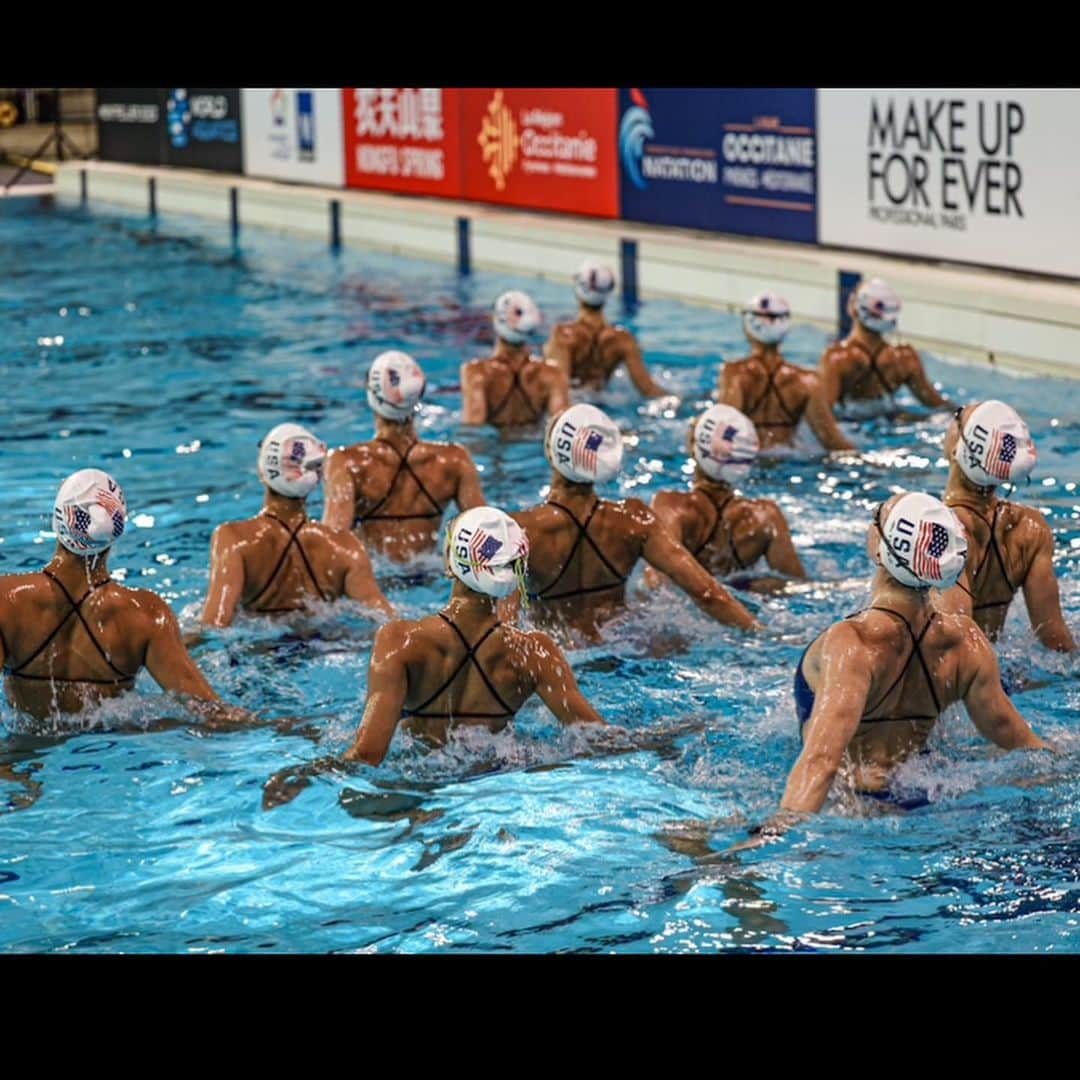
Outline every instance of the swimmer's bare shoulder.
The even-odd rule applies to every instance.
[[[657,515],[642,499],[632,497],[617,501],[605,501],[604,507],[614,512],[625,528],[638,538],[645,539],[657,522]]]

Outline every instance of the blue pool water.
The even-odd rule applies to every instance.
[[[814,583],[792,598],[748,600],[771,630],[755,640],[715,626],[678,592],[648,597],[604,644],[572,654],[582,688],[612,723],[656,736],[650,749],[624,753],[556,725],[537,702],[500,736],[471,731],[434,753],[399,738],[380,769],[321,777],[289,804],[264,813],[261,786],[278,769],[344,748],[358,722],[374,621],[340,605],[292,627],[257,619],[209,636],[194,655],[222,696],[269,714],[312,716],[319,742],[262,729],[210,737],[192,726],[148,733],[150,720],[180,714],[144,675],[135,695],[46,735],[30,734],[7,706],[0,716],[0,761],[39,787],[33,804],[19,808],[26,787],[0,781],[0,949],[7,951],[562,951],[702,952],[726,950],[1076,951],[1080,913],[1080,745],[1075,734],[1080,664],[1035,645],[1019,599],[1001,648],[1006,669],[1029,680],[1015,701],[1034,726],[1065,750],[1061,757],[1002,755],[980,739],[960,709],[942,724],[931,754],[904,769],[933,793],[931,806],[907,815],[870,816],[841,797],[782,843],[722,864],[707,860],[775,808],[797,749],[790,676],[802,648],[821,628],[864,602],[869,566],[862,546],[870,507],[898,486],[941,491],[943,418],[884,429],[867,426],[855,436],[867,453],[849,465],[826,464],[812,451],[760,465],[746,490],[780,500]],[[133,522],[112,557],[116,577],[160,591],[190,627],[206,589],[209,534],[217,523],[257,512],[256,443],[273,424],[295,418],[335,445],[370,437],[362,375],[374,354],[391,346],[413,351],[430,377],[425,434],[465,441],[481,464],[488,500],[509,510],[539,501],[548,476],[538,446],[459,432],[458,364],[486,350],[488,305],[506,287],[529,289],[550,321],[572,311],[569,285],[481,272],[462,282],[447,266],[354,251],[333,258],[321,243],[246,231],[236,251],[216,223],[70,210],[14,199],[0,206],[2,361],[8,405],[0,433],[0,574],[39,568],[52,553],[49,513],[58,482],[76,467],[103,466],[125,487]],[[638,333],[652,367],[685,398],[676,415],[656,415],[620,380],[603,401],[631,437],[623,476],[604,493],[644,496],[685,482],[685,425],[714,385],[720,360],[743,352],[735,315],[652,301],[624,321]],[[1027,416],[1039,445],[1040,466],[1022,498],[1044,509],[1055,532],[1066,617],[1079,628],[1080,386],[929,361],[929,371],[952,398],[1005,397]],[[434,557],[412,574],[380,565],[389,598],[410,618],[436,610],[449,590]],[[826,335],[801,325],[789,337],[790,358],[814,364]]]

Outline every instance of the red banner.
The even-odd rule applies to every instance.
[[[616,135],[617,94],[615,88],[543,88],[471,89],[461,89],[461,143],[464,197],[472,200],[606,217],[618,216],[618,173]]]
[[[454,197],[462,195],[462,177],[460,131],[460,91],[456,89],[426,88],[344,88],[343,95],[346,183],[351,187]]]

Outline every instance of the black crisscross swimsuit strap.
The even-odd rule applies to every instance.
[[[270,513],[262,515],[276,522],[289,534],[289,538],[264,586],[245,604],[249,609],[253,609],[258,600],[269,590],[284,565],[290,550],[294,545],[299,553],[305,569],[320,599],[327,601],[333,598],[324,594],[304,549],[298,538],[300,531],[310,523],[306,518],[297,525],[295,529],[291,529],[283,520]],[[260,608],[255,610],[261,614],[288,612],[298,610],[300,606],[284,608]]]
[[[509,402],[515,391],[530,410],[530,423],[537,423],[542,417],[542,413],[537,411],[532,401],[526,392],[520,378],[521,367],[511,369],[513,378],[510,388],[499,404],[490,410],[489,415],[491,420],[496,419]]]
[[[625,584],[627,577],[619,572],[611,563],[600,549],[588,532],[588,527],[601,504],[601,500],[597,498],[584,522],[581,522],[569,508],[553,500],[549,500],[549,505],[556,507],[568,516],[578,529],[578,534],[563,566],[556,578],[539,593],[530,594],[530,599],[554,600],[607,591],[620,587]],[[568,571],[582,543],[587,543],[599,560],[609,572],[617,578],[615,582],[604,585],[580,588],[560,593],[552,592]]]
[[[442,518],[444,509],[427,489],[408,461],[409,456],[419,441],[412,442],[403,456],[393,443],[385,439],[377,438],[373,441],[382,443],[392,449],[399,459],[397,470],[386,493],[369,512],[357,516],[354,522],[354,527],[358,524],[376,520],[410,520]],[[413,479],[422,495],[426,498],[433,509],[427,513],[407,514],[395,514],[378,512],[391,500],[400,479],[405,472]]]
[[[497,620],[474,644],[470,644],[454,621],[440,611],[437,615],[454,631],[465,650],[463,657],[452,673],[432,695],[416,708],[403,710],[404,716],[425,719],[451,720],[456,719],[504,719],[514,716],[516,711],[505,700],[494,685],[476,655],[481,646],[502,624]],[[429,706],[450,688],[470,663],[477,670],[489,692],[504,711],[498,713],[468,712],[449,709],[444,712],[426,712]]]
[[[1020,584],[1014,585],[1010,579],[1003,555],[998,542],[996,528],[1001,511],[1007,502],[1000,499],[995,506],[992,519],[988,520],[975,509],[965,504],[961,504],[983,522],[989,528],[989,542],[977,567],[971,577],[972,590],[966,590],[973,601],[981,583],[981,575],[993,553],[1003,580],[1010,593],[1008,599],[997,601],[988,601],[978,604],[973,604],[973,612],[992,608],[1009,606]]]
[[[860,388],[872,374],[888,396],[892,396],[898,388],[891,386],[878,366],[877,359],[887,346],[883,341],[873,353],[862,343],[853,339],[848,343],[863,352],[869,360],[869,368],[861,374],[855,386]]]
[[[723,520],[723,512],[736,496],[732,492],[717,506],[713,504],[717,516],[712,528],[708,532],[703,540],[692,553],[696,558],[714,541],[717,530]],[[730,554],[739,569],[745,570],[749,567],[744,564],[737,551],[734,540],[733,532],[729,531],[728,536],[728,545]]]
[[[11,676],[26,680],[65,683],[85,683],[105,685],[118,685],[134,682],[136,675],[124,672],[114,664],[82,614],[81,607],[93,592],[112,583],[111,578],[90,587],[77,602],[60,579],[45,568],[42,573],[59,588],[71,606],[60,622],[31,655],[17,667],[7,672]],[[24,670],[44,652],[72,617],[76,617],[85,629],[92,643],[104,661],[115,674],[115,678],[102,679],[89,677],[77,678],[30,674]]]
[[[900,620],[907,630],[912,642],[912,650],[898,676],[873,707],[867,709],[862,718],[861,723],[870,723],[888,721],[902,721],[935,720],[941,715],[941,706],[929,668],[922,653],[921,645],[935,618],[936,612],[931,614],[920,634],[916,636],[909,622],[901,613],[883,606],[872,606],[864,610],[881,611]],[[913,660],[918,660],[924,674],[934,704],[935,712],[931,715],[869,716],[880,708],[905,678]],[[862,613],[858,612],[847,618],[853,618]]]
[[[767,371],[768,380],[765,390],[755,403],[744,411],[746,416],[750,419],[759,427],[782,427],[797,426],[800,420],[799,416],[795,415],[788,406],[775,383],[775,377],[788,364],[782,363],[776,367]],[[755,414],[765,402],[771,393],[773,395],[788,419],[784,421],[770,421],[758,420]]]

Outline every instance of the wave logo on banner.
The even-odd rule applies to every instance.
[[[521,140],[511,111],[503,102],[503,92],[500,88],[489,103],[477,139],[481,149],[484,162],[489,164],[488,172],[498,191],[504,190],[507,177],[512,170],[517,159]]]
[[[167,100],[167,127],[171,144],[177,148],[183,148],[187,146],[191,119],[191,111],[186,88],[176,88],[171,91]]]
[[[630,88],[630,96],[633,103],[625,112],[620,123],[619,142],[620,153],[624,167],[632,183],[638,188],[644,190],[648,187],[647,182],[642,175],[641,168],[646,140],[654,138],[654,131],[647,101],[639,88]]]

